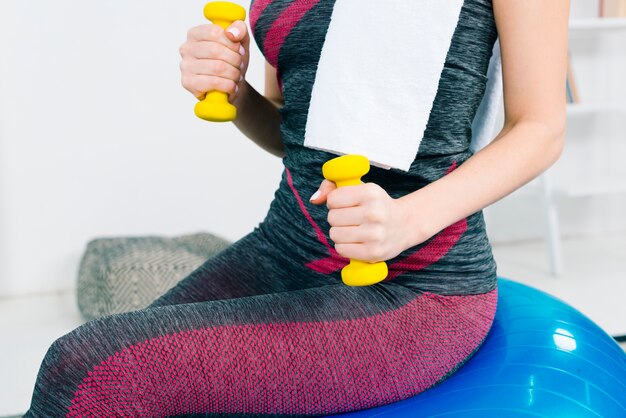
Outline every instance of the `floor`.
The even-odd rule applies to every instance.
[[[626,234],[617,236],[579,239],[567,239],[563,241],[565,271],[562,277],[554,278],[548,273],[548,261],[543,242],[526,242],[493,246],[500,276],[514,279],[541,289],[562,299],[580,310],[596,322],[612,335],[626,335],[626,305],[622,300],[626,294]],[[75,295],[73,290],[54,294],[36,295],[11,299],[0,299],[0,334],[6,343],[0,344],[0,417],[23,413],[28,407],[38,369],[48,347],[57,338],[78,326],[82,321],[75,303]]]
[[[493,246],[494,256],[497,263],[499,276],[513,279],[537,288],[558,297],[578,309],[592,319],[612,336],[626,336],[626,250],[626,233],[621,235],[589,237],[563,240],[563,256],[564,272],[559,278],[553,277],[549,271],[549,261],[544,241],[533,241]]]

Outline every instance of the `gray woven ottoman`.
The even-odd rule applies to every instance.
[[[89,242],[80,264],[78,277],[77,292],[78,306],[85,319],[93,319],[107,315],[141,309],[146,307],[211,257],[227,247],[231,243],[210,233],[198,233],[172,238],[156,237],[108,238],[95,239]]]

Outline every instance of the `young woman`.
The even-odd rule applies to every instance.
[[[336,156],[302,146],[312,87],[335,0],[255,0],[249,9],[252,32],[267,60],[265,94],[261,94],[246,82],[250,35],[244,22],[236,21],[226,31],[212,24],[192,28],[181,48],[182,85],[198,98],[213,89],[228,92],[240,115],[234,124],[260,147],[284,159],[284,174],[266,218],[255,230],[206,263],[146,309],[91,321],[55,341],[43,361],[27,417],[70,417],[275,416],[311,416],[358,410],[399,401],[425,390],[449,376],[479,348],[492,323],[497,302],[496,269],[480,210],[528,182],[556,161],[563,147],[565,128],[565,82],[569,1],[464,0],[424,136],[409,172],[373,168],[361,185],[337,189],[330,181],[321,181],[321,165]],[[488,64],[496,37],[500,42],[503,70],[505,125],[492,143],[474,155],[469,150],[472,120],[484,92]],[[364,288],[343,285],[339,273],[349,258],[370,261],[388,260],[389,275],[385,281]],[[394,31],[394,27],[377,27],[377,31]]]

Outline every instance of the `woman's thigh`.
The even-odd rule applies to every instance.
[[[224,300],[164,306],[111,316],[88,322],[55,342],[46,355],[39,374],[28,418],[57,416],[80,417],[165,417],[192,414],[199,416],[243,416],[247,413],[274,416],[303,416],[307,414],[329,414],[362,409],[391,403],[415,395],[444,378],[469,357],[486,336],[495,312],[496,292],[470,296],[444,296],[417,292],[391,282],[365,287],[349,287],[341,284]]]

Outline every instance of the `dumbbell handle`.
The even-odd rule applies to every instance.
[[[211,91],[206,93],[205,98],[200,101],[196,104],[194,109],[196,116],[207,121],[218,122],[233,121],[237,115],[237,110],[228,100],[228,94],[220,91]],[[242,7],[234,3],[217,1],[205,4],[204,13],[205,17],[224,29],[228,28],[235,20],[245,20],[246,14],[246,10]]]
[[[339,187],[357,185],[361,184],[361,177],[370,171],[369,159],[359,155],[346,155],[335,158],[325,163],[322,169],[324,177],[329,180],[334,182]],[[379,282],[385,279],[388,274],[388,269],[387,265],[384,261],[373,263],[351,259],[349,265],[343,268],[341,273],[342,281],[349,286],[368,286]]]

